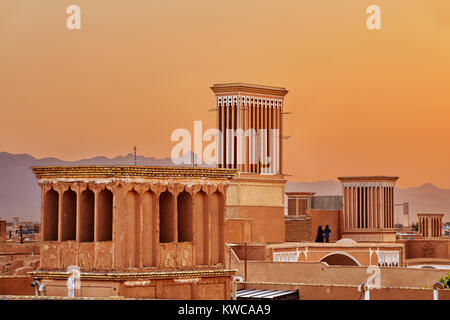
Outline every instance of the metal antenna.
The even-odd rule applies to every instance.
[[[137,164],[136,150],[136,146],[133,147],[134,151],[134,166],[138,165]]]

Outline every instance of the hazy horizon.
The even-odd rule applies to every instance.
[[[11,153],[7,151],[0,151],[0,153],[6,153],[14,155],[23,155],[30,156],[34,158],[39,161],[47,159],[54,159],[66,162],[77,162],[84,161],[101,157],[109,160],[113,160],[120,157],[125,157],[130,156],[130,165],[134,165],[132,162],[134,158],[132,151],[126,154],[114,155],[116,156],[95,155],[90,157],[71,160],[66,159],[53,156],[35,157],[37,156],[27,153]],[[342,175],[338,175],[335,177],[331,177],[320,180],[313,180],[309,181],[303,180],[292,180],[288,175],[286,178],[287,181],[293,183],[316,183],[327,182],[331,181],[340,183],[337,177]],[[396,186],[397,189],[406,189],[422,187],[422,186],[430,184],[440,189],[445,190],[450,190],[450,188],[445,188],[436,184],[431,181],[425,181],[417,185],[414,185],[406,187],[400,187]],[[137,153],[137,157],[143,157],[148,159],[152,158],[156,160],[170,160],[170,156],[164,157],[155,157],[151,155],[147,156]],[[366,174],[365,176],[370,176],[370,174]],[[399,181],[401,178],[399,176]],[[139,166],[139,162],[137,165]]]

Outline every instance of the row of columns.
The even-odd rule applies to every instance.
[[[344,229],[365,229],[388,228],[394,228],[394,186],[381,185],[375,186],[371,184],[359,183],[360,184],[343,185],[343,203]]]
[[[72,240],[82,242],[112,241],[112,222],[113,200],[112,192],[105,187],[93,187],[89,188],[86,184],[70,185],[55,185],[42,189],[42,241],[68,241]]]
[[[225,189],[223,185],[186,185],[176,184],[172,185],[125,183],[96,184],[92,183],[64,183],[42,184],[42,222],[43,234],[42,241],[71,241],[85,242],[110,241],[113,245],[113,268],[142,267],[174,267],[194,265],[206,265],[224,263],[224,201]]]
[[[283,140],[282,133],[282,100],[265,97],[252,97],[237,95],[239,96],[221,96],[217,98],[217,105],[218,109],[217,118],[218,127],[222,135],[219,142],[219,152],[218,156],[219,168],[232,168],[237,169],[242,172],[253,173],[282,174],[282,144]]]
[[[419,216],[419,230],[420,234],[424,237],[442,237],[442,226],[443,226],[441,217],[425,216]]]

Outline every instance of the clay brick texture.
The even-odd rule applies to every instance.
[[[286,219],[285,222],[286,242],[295,242],[308,241],[312,241],[311,228],[312,223],[311,218],[299,219],[298,217],[293,219]]]

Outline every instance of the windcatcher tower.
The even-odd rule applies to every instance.
[[[284,88],[238,83],[216,84],[211,87],[216,96],[217,116],[217,127],[222,134],[219,143],[218,167],[238,169],[242,173],[279,175],[283,173],[283,137],[282,133],[283,125],[283,106],[284,98],[288,91]]]
[[[338,179],[342,182],[343,202],[343,237],[353,239],[359,242],[396,241],[394,222],[394,195],[395,183],[399,177],[377,176],[365,176],[363,177],[339,177]]]
[[[443,227],[442,219],[445,214],[425,213],[417,214],[419,225],[419,233],[425,238],[438,238],[442,237],[442,225]]]
[[[284,190],[285,184],[283,166],[283,114],[284,98],[288,92],[285,88],[241,83],[228,83],[226,84],[216,84],[211,87],[216,99],[217,120],[217,128],[221,133],[218,139],[217,166],[221,168],[237,169],[237,174],[233,178],[227,191],[225,241],[229,243],[257,242],[262,243],[285,242],[284,205]]]

